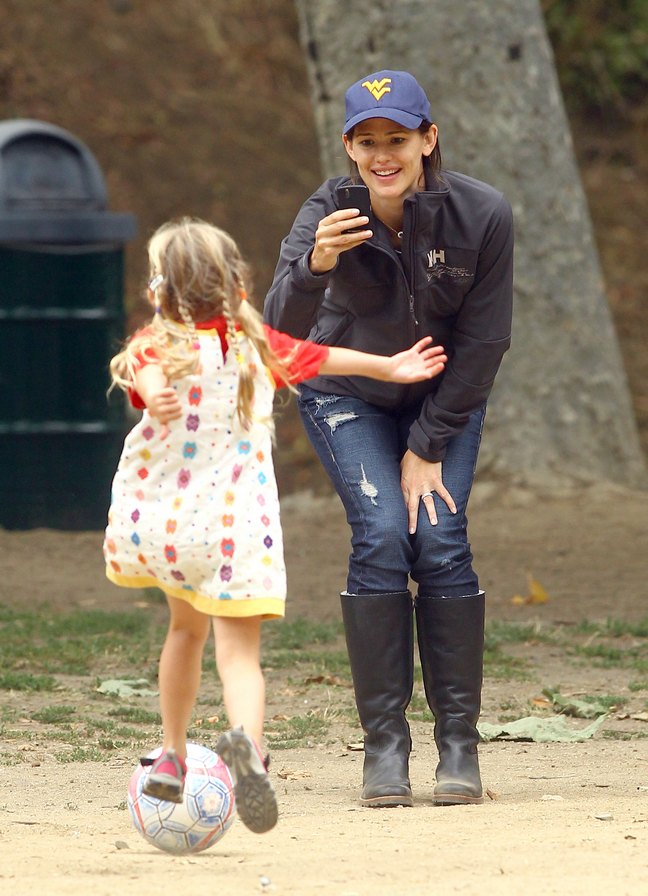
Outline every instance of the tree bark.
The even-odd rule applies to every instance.
[[[574,155],[571,137],[540,6],[538,0],[465,0],[461,3],[438,0],[316,0],[296,0],[302,40],[308,67],[325,177],[347,172],[348,167],[340,138],[343,122],[345,89],[363,75],[385,68],[411,71],[427,91],[439,130],[444,166],[484,180],[503,191],[513,206],[516,229],[514,329],[512,347],[504,361],[489,403],[487,434],[481,452],[480,471],[525,482],[613,480],[623,485],[646,487],[646,468],[631,404],[627,380],[607,301],[589,214]]]

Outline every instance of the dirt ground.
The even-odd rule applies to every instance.
[[[149,847],[133,830],[123,803],[134,756],[118,753],[109,764],[61,764],[46,739],[10,743],[23,760],[0,768],[0,896],[46,892],[55,896],[174,893],[216,896],[268,893],[274,896],[419,896],[442,893],[545,896],[549,894],[636,896],[648,892],[648,738],[621,740],[647,731],[647,723],[611,715],[592,741],[568,745],[494,741],[480,748],[484,782],[492,796],[482,807],[436,808],[430,804],[436,758],[429,724],[413,723],[412,781],[417,805],[412,810],[370,811],[357,807],[362,756],[346,747],[361,735],[345,721],[335,723],[328,744],[275,753],[271,770],[281,799],[281,823],[269,834],[256,838],[239,823],[212,849],[196,857],[174,858]],[[189,212],[226,223],[254,264],[259,296],[272,275],[278,246],[300,202],[320,181],[317,146],[292,2],[217,4],[222,39],[213,28],[195,29],[196,0],[179,0],[171,17],[164,5],[116,0],[98,5],[69,0],[57,6],[57,28],[51,28],[51,3],[7,1],[0,5],[0,117],[49,120],[69,130],[93,149],[106,177],[111,208],[136,214],[141,235],[128,249],[126,300],[130,312],[140,286],[144,239],[167,216]],[[569,627],[584,618],[634,620],[648,618],[647,586],[648,493],[630,493],[605,485],[563,493],[516,490],[481,482],[470,501],[470,526],[478,571],[488,596],[488,618]],[[571,124],[643,444],[648,451],[648,269],[645,264],[648,163],[645,108],[623,126],[575,115]],[[293,480],[284,507],[290,618],[337,619],[348,551],[346,523],[336,500],[314,483],[310,453],[284,447],[284,481]],[[100,533],[8,532],[0,529],[0,604],[125,609],[134,597],[104,580]],[[546,686],[560,684],[564,694],[621,694],[631,715],[645,711],[646,691],[630,692],[627,670],[566,662],[563,654],[539,640],[518,647],[535,672],[528,681],[485,681],[482,719],[494,723],[507,700],[522,716]],[[278,673],[268,673],[268,716],[302,710],[307,690],[287,689]],[[526,593],[528,574],[543,585],[551,599],[543,605],[513,605],[512,596]],[[258,132],[280,137],[265,142],[246,178],[234,177]],[[332,706],[351,699],[348,688],[321,692]],[[296,430],[288,416],[279,431],[292,436]],[[20,693],[1,697],[21,706]],[[268,211],[259,228],[259,203]]]
[[[495,722],[505,699],[523,715],[544,687],[560,684],[563,694],[621,694],[630,698],[623,714],[611,715],[593,739],[575,745],[494,740],[481,746],[482,773],[489,797],[483,806],[438,808],[431,804],[436,756],[430,724],[414,721],[411,774],[415,797],[414,809],[370,810],[357,806],[363,754],[348,748],[362,733],[344,718],[333,724],[327,743],[275,752],[271,771],[281,800],[281,821],[275,830],[259,838],[237,822],[222,841],[198,856],[172,857],[147,845],[132,828],[123,804],[134,757],[119,753],[108,763],[59,764],[49,743],[25,741],[22,763],[0,766],[0,892],[20,896],[47,888],[49,894],[109,896],[117,893],[270,894],[296,896],[325,893],[337,896],[422,896],[433,891],[468,894],[608,894],[636,896],[648,892],[648,743],[646,722],[631,719],[645,709],[646,691],[628,692],[628,670],[565,663],[564,656],[549,645],[534,641],[520,647],[535,671],[528,681],[485,680],[482,720]],[[559,494],[508,489],[494,483],[477,483],[470,505],[471,536],[483,587],[487,590],[489,619],[569,626],[586,618],[638,620],[648,617],[645,581],[648,493],[630,493],[605,485]],[[134,596],[104,581],[99,533],[66,533],[44,530],[0,533],[1,602],[11,605],[46,602],[59,607],[126,608]],[[346,522],[334,496],[297,493],[282,500],[289,582],[289,617],[336,620],[348,549]],[[305,690],[284,688],[279,674],[268,671],[268,716],[297,710],[310,698]],[[526,594],[528,573],[540,582],[551,598],[545,604],[516,606],[510,598]],[[333,688],[318,700],[351,700],[350,691]]]

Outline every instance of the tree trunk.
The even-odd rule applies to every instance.
[[[512,348],[505,358],[490,400],[487,429],[479,470],[528,482],[608,479],[630,486],[646,486],[646,470],[630,399],[626,376],[607,302],[591,224],[540,6],[537,0],[465,0],[461,3],[424,0],[356,0],[352,4],[331,0],[296,0],[312,90],[325,176],[344,173],[349,169],[340,139],[346,87],[365,74],[385,68],[410,70],[426,89],[439,130],[444,165],[488,182],[505,193],[513,207],[516,227],[514,332]]]

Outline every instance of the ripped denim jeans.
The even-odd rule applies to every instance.
[[[457,513],[451,514],[444,502],[435,495],[438,526],[432,526],[421,503],[416,534],[408,534],[407,510],[400,484],[400,461],[406,449],[410,426],[418,416],[420,407],[410,407],[401,412],[380,408],[355,397],[319,392],[302,383],[299,388],[298,407],[309,438],[344,506],[353,535],[346,591],[351,594],[402,592],[408,589],[410,576],[417,584],[419,594],[433,597],[470,595],[480,590],[467,535],[466,508],[473,482],[486,407],[472,414],[464,430],[450,441],[442,468],[443,482],[455,500]]]

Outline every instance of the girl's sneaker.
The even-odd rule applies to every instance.
[[[242,822],[254,833],[264,833],[276,825],[278,817],[278,810],[276,797],[267,773],[267,764],[253,740],[245,734],[242,728],[236,728],[222,735],[217,743],[216,751],[228,767],[233,780],[237,811]]]
[[[175,803],[182,803],[186,773],[186,762],[179,757],[173,749],[166,750],[155,760],[141,760],[143,764],[152,764],[152,768],[143,785],[142,790],[147,796]]]

